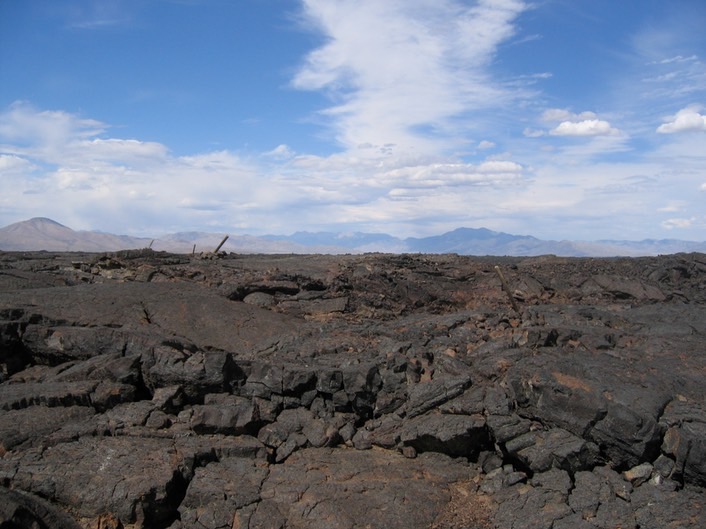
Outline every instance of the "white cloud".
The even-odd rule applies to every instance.
[[[688,204],[684,201],[678,200],[680,201],[671,201],[665,206],[657,209],[661,212],[673,213],[684,210],[683,209]]]
[[[68,27],[72,29],[83,30],[98,30],[128,24],[131,20],[131,7],[128,2],[121,0],[115,0],[112,2],[92,1],[84,2],[75,2],[69,5],[62,14],[66,17]]]
[[[593,119],[588,119],[581,121],[563,121],[553,129],[549,131],[549,134],[555,136],[615,136],[619,134],[619,131],[611,126],[609,122],[603,120]]]
[[[112,137],[110,127],[71,113],[27,109],[16,117],[17,129],[0,128],[0,225],[35,216],[49,216],[77,229],[97,229],[150,236],[172,231],[197,230],[221,231],[237,229],[241,233],[290,233],[298,229],[381,231],[401,236],[433,235],[460,226],[477,226],[550,238],[591,238],[598,228],[602,238],[644,238],[686,222],[672,219],[662,226],[654,213],[661,208],[687,220],[701,207],[696,189],[706,190],[703,175],[703,158],[696,157],[701,139],[698,135],[680,136],[650,152],[651,160],[632,164],[621,162],[596,164],[595,154],[625,149],[625,136],[597,136],[559,146],[548,153],[525,139],[526,151],[509,144],[505,153],[482,160],[465,160],[458,157],[396,151],[390,146],[372,144],[326,156],[293,153],[286,145],[247,157],[225,149],[182,156],[174,155],[164,144]],[[698,238],[698,221],[680,230],[680,236]],[[0,110],[0,124],[7,124],[14,109]],[[45,134],[45,129],[57,130],[60,122],[65,135]]]
[[[706,115],[701,114],[702,107],[699,105],[692,105],[679,111],[673,116],[668,117],[663,124],[658,127],[656,131],[662,134],[669,134],[683,132],[699,132],[706,131]]]
[[[7,174],[15,172],[24,172],[30,170],[32,167],[32,163],[21,157],[11,154],[0,154],[0,172]]]
[[[691,227],[697,220],[694,216],[690,218],[673,218],[665,220],[661,224],[664,228],[669,230],[677,228],[678,229],[682,229]]]
[[[190,156],[180,156],[177,160],[180,164],[191,169],[203,170],[211,172],[224,171],[228,171],[241,166],[241,160],[235,155],[226,150],[220,151],[214,151],[207,153]]]
[[[379,174],[378,178],[390,185],[401,187],[417,188],[421,187],[432,188],[468,185],[491,185],[500,183],[504,181],[520,179],[523,173],[523,166],[511,161],[487,161],[477,165],[458,163],[434,163],[418,166],[404,166]]]
[[[439,142],[438,138],[452,139],[460,135],[451,120],[467,111],[495,106],[511,97],[504,89],[491,81],[487,68],[500,44],[515,33],[514,20],[527,6],[520,0],[480,0],[471,4],[457,0],[390,0],[383,2],[376,0],[304,0],[304,13],[313,27],[327,38],[326,44],[311,52],[293,80],[294,87],[309,90],[326,90],[338,103],[324,112],[330,118],[338,141],[350,150],[361,144],[395,144],[397,150],[412,149],[430,154],[448,148],[448,142]]]
[[[96,120],[83,118],[63,111],[40,111],[22,100],[11,104],[7,111],[0,113],[0,138],[16,145],[32,144],[42,149],[44,158],[65,157],[67,145],[71,142],[78,142],[99,135],[107,129],[106,125]],[[14,147],[16,154],[22,154],[22,147]]]
[[[248,160],[226,149],[177,157],[160,143],[110,137],[95,137],[108,126],[95,127],[76,115],[62,112],[48,113],[26,107],[17,119],[17,129],[0,129],[0,165],[3,175],[0,181],[0,225],[35,216],[51,216],[77,229],[87,228],[150,235],[187,229],[228,229],[237,226],[250,232],[283,232],[342,223],[351,218],[363,230],[383,221],[407,227],[430,215],[432,205],[450,219],[467,217],[469,198],[473,193],[519,185],[527,175],[524,166],[510,160],[488,160],[473,164],[436,156],[398,155],[358,156],[356,151],[338,153],[329,156],[297,155],[284,145]],[[54,127],[57,119],[63,123],[64,136],[43,133],[45,129]],[[7,141],[30,129],[15,146]],[[6,123],[13,109],[0,114],[0,123]],[[40,122],[44,125],[29,128],[23,120],[30,124]],[[389,226],[376,226],[376,230],[390,230]]]
[[[612,126],[608,121],[598,118],[597,114],[591,111],[586,111],[579,113],[575,113],[567,109],[556,108],[552,108],[544,111],[540,117],[540,121],[546,123],[559,123],[547,131],[539,129],[525,128],[522,134],[526,137],[535,138],[548,134],[552,136],[567,136],[584,137],[607,136],[620,136],[621,132]]]
[[[497,146],[494,142],[486,140],[483,140],[478,143],[478,149],[483,150],[491,149]]]
[[[258,174],[251,164],[230,153],[223,151],[180,157],[171,156],[166,146],[159,143],[117,138],[98,138],[109,127],[99,122],[61,111],[41,111],[23,103],[16,103],[0,114],[0,154],[0,165],[5,169],[0,180],[0,207],[7,216],[24,207],[22,216],[8,218],[9,222],[33,216],[55,216],[68,222],[72,217],[78,220],[71,227],[107,229],[128,225],[134,230],[154,231],[154,227],[140,219],[161,217],[159,222],[169,224],[179,217],[175,209],[186,200],[202,203],[212,201],[232,205],[254,200],[263,190],[254,185]]]
[[[139,159],[145,160],[150,159],[155,159],[160,160],[165,158],[168,151],[165,146],[156,142],[144,142],[133,139],[97,139],[77,142],[73,147],[78,150],[82,150],[82,156],[95,160],[114,161],[118,161],[122,163],[127,163]]]
[[[545,110],[541,116],[541,120],[547,122],[552,122],[573,121],[571,122],[590,120],[597,118],[595,113],[587,111],[577,114],[565,109],[554,108]]]
[[[532,138],[538,138],[543,136],[546,134],[545,131],[536,129],[526,128],[523,130],[523,134],[525,137]]]
[[[698,57],[695,55],[693,55],[686,57],[679,55],[673,57],[654,62],[651,64],[665,64],[676,63],[691,62],[698,61]]]
[[[275,148],[268,152],[264,153],[264,156],[271,157],[277,159],[288,159],[293,157],[296,153],[288,145],[284,144],[280,144]]]

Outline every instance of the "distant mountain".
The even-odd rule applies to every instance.
[[[462,255],[490,255],[531,256],[551,254],[565,256],[590,256],[597,257],[653,255],[683,252],[706,252],[706,243],[672,240],[614,241],[608,240],[591,242],[575,241],[548,241],[525,235],[514,235],[482,228],[459,228],[443,234],[429,237],[400,239],[383,233],[371,233],[297,232],[289,236],[267,235],[262,238],[275,242],[280,241],[294,242],[305,248],[315,246],[332,249],[322,253],[340,253],[341,249],[354,252],[420,253],[456,253]]]
[[[267,235],[263,236],[231,235],[222,247],[224,251],[243,253],[291,253],[298,254],[313,253],[332,254],[374,252],[395,253],[456,253],[462,255],[490,255],[531,256],[551,254],[563,256],[591,256],[596,257],[653,255],[683,252],[706,252],[706,242],[694,242],[669,239],[665,240],[621,241],[606,240],[589,242],[577,241],[548,241],[525,235],[514,235],[482,228],[460,228],[443,234],[429,237],[400,239],[384,233],[369,233],[297,232],[291,235]],[[214,251],[226,234],[204,232],[182,232],[165,235],[154,239],[132,237],[92,231],[75,231],[48,218],[35,218],[0,228],[0,251],[32,251],[36,250],[101,252],[143,248],[181,253]]]
[[[410,251],[426,253],[455,253],[463,255],[509,255],[510,248],[516,248],[512,255],[527,255],[523,249],[527,248],[532,253],[545,242],[530,236],[520,236],[499,232],[492,231],[484,228],[475,229],[471,228],[459,228],[441,235],[422,238],[407,238],[406,242]],[[519,254],[514,252],[520,250]]]
[[[108,252],[129,249],[138,249],[150,247],[157,251],[166,251],[179,253],[206,252],[213,252],[223,239],[225,234],[202,232],[184,232],[165,235],[159,238],[141,238],[90,231],[76,231],[50,219],[38,217],[12,224],[0,229],[0,251],[62,251]],[[340,247],[304,245],[281,238],[268,239],[246,235],[230,236],[222,248],[223,251],[250,253],[348,253],[350,249]]]
[[[355,232],[349,233],[321,232],[297,232],[289,236],[273,235],[266,235],[261,238],[273,241],[290,241],[306,247],[327,247],[341,251],[401,253],[410,250],[404,241],[388,234]]]
[[[9,251],[29,251],[36,250],[59,251],[80,251],[93,252],[112,251],[129,248],[144,248],[150,244],[151,239],[140,238],[89,231],[76,231],[48,218],[38,217],[26,221],[15,223],[0,229],[0,250]]]

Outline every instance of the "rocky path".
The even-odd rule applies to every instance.
[[[447,255],[279,256],[228,255],[209,259],[145,251],[110,254],[0,253],[0,528],[326,528],[669,529],[706,527],[706,255],[694,254],[633,259],[475,258]],[[503,291],[496,266],[507,280],[518,312]]]

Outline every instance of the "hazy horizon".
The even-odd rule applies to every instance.
[[[331,235],[340,239],[353,238],[357,235],[364,236],[388,236],[401,242],[411,239],[417,239],[421,240],[443,236],[464,230],[471,230],[477,232],[487,231],[501,236],[505,235],[534,238],[541,242],[565,242],[582,244],[601,243],[638,243],[668,241],[690,244],[706,244],[706,239],[700,240],[677,239],[673,238],[654,239],[648,238],[639,240],[621,239],[542,239],[526,233],[511,233],[493,230],[483,227],[477,227],[459,226],[444,232],[435,233],[424,236],[397,237],[385,232],[356,232],[314,231],[300,230],[292,232],[254,234],[245,232],[202,230],[185,230],[173,232],[147,233],[143,236],[131,235],[123,233],[118,230],[79,229],[75,229],[59,221],[46,217],[35,217],[0,226],[0,230],[16,225],[31,224],[35,221],[43,221],[56,224],[64,228],[77,232],[131,237],[148,240],[161,240],[175,236],[184,235],[222,237],[226,235],[230,237],[265,237],[273,237],[294,238],[298,235]],[[683,251],[692,251],[688,248]]]

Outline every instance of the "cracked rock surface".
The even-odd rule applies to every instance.
[[[110,254],[0,253],[0,528],[209,528],[382,528],[485,529],[698,528],[706,525],[706,255],[691,254],[625,259],[459,257],[455,255],[272,256],[223,254],[210,259],[141,250]],[[507,280],[514,304],[502,288],[496,265]]]

